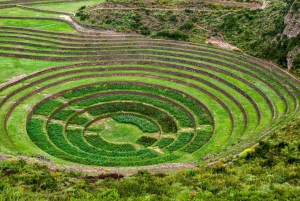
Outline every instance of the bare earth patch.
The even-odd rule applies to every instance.
[[[18,80],[23,78],[27,76],[27,74],[21,74],[23,75],[16,76],[9,79],[8,81],[1,84],[0,83],[0,87],[4,86],[11,83],[18,81]]]
[[[230,44],[225,41],[224,41],[221,39],[213,37],[209,37],[211,38],[206,39],[206,43],[211,44],[213,44],[219,46],[221,48],[235,50],[240,50],[235,46]]]

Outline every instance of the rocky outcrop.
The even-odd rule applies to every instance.
[[[295,11],[295,1],[291,6],[289,11],[288,13],[285,17],[284,22],[286,26],[283,32],[283,35],[286,35],[289,39],[297,36],[300,32],[300,9],[299,9]],[[291,70],[293,67],[293,61],[295,58],[300,52],[300,47],[295,47],[290,51],[288,52],[287,59],[287,64],[288,70]]]
[[[293,67],[293,62],[295,58],[296,58],[299,53],[300,55],[300,47],[297,47],[295,48],[288,53],[287,58],[287,64],[288,70],[291,70]]]

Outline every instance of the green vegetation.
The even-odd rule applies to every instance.
[[[101,122],[102,123],[95,122],[95,123],[91,125],[86,128],[86,131],[90,131],[99,133],[103,131],[105,129],[105,125]]]
[[[75,90],[69,91],[62,95],[63,98],[70,100],[72,100],[72,98],[79,97],[89,94],[95,93],[107,90],[137,90],[145,92],[150,92],[151,94],[162,95],[168,98],[178,101],[186,106],[190,108],[190,110],[194,112],[194,115],[198,115],[198,120],[200,124],[211,124],[211,120],[209,116],[205,110],[201,107],[193,100],[186,98],[185,94],[179,91],[175,91],[169,88],[153,87],[140,84],[142,83],[130,84],[131,83],[117,84],[110,83],[96,86],[90,86]],[[187,127],[191,127],[192,123],[189,117],[182,111],[159,101],[157,99],[151,100],[153,98],[149,97],[140,97],[136,95],[127,95],[129,100],[133,100],[133,99],[137,100],[141,102],[147,102],[155,105],[168,111],[175,116],[182,126]],[[81,106],[91,105],[102,101],[107,101],[110,96],[106,96],[104,97],[100,97],[88,99],[82,101],[75,104]],[[126,96],[123,93],[121,99],[124,100]]]
[[[140,137],[137,141],[137,143],[146,147],[153,145],[157,140],[157,139],[145,136]]]
[[[57,112],[53,117],[53,119],[61,120],[65,120],[70,117],[71,117],[72,114],[73,116],[76,112],[75,110],[61,110]]]
[[[56,3],[40,4],[32,5],[31,7],[39,9],[41,9],[53,11],[60,11],[65,12],[76,13],[79,8],[83,6],[88,6],[95,5],[95,4],[103,2],[105,0],[91,0],[85,1],[87,0],[83,0],[81,1],[62,2]]]
[[[209,140],[211,136],[211,132],[206,130],[197,130],[195,135],[194,138],[191,143],[190,143],[181,150],[187,152],[189,153],[192,153],[196,151],[204,145]]]
[[[128,115],[117,115],[111,117],[116,121],[120,123],[129,123],[135,125],[140,128],[143,132],[151,133],[158,132],[158,130],[157,126],[148,120],[146,119],[141,118],[136,116]]]
[[[21,2],[17,0],[7,1],[0,0],[0,66],[1,70],[0,87],[0,200],[295,200],[299,199],[300,125],[299,109],[300,93],[300,81],[287,72],[268,62],[247,55],[242,52],[277,62],[283,68],[289,54],[292,74],[300,78],[299,57],[299,35],[291,24],[297,22],[299,3],[288,0],[276,0],[268,3],[265,8],[257,9],[257,4],[251,0],[207,2],[161,0],[149,1],[125,0],[90,1],[30,0]],[[234,52],[203,44],[209,37],[212,42],[220,38],[238,47]],[[110,28],[126,33],[103,30],[89,30],[88,26]],[[72,16],[65,12],[73,13],[75,19],[86,28],[72,23]],[[27,160],[15,160],[15,155]],[[76,172],[62,170],[69,168]],[[179,170],[183,167],[192,169]],[[23,4],[28,7],[14,5]]]
[[[50,115],[52,111],[53,111],[58,107],[64,104],[60,102],[55,100],[50,100],[46,102],[39,106],[34,112],[35,115],[41,115],[46,116]]]
[[[170,1],[162,3],[157,1],[152,3],[139,4],[135,1],[128,1],[124,2],[114,1],[107,1],[96,6],[107,8],[125,7],[134,9],[123,10],[113,9],[101,10],[94,6],[88,7],[77,12],[78,20],[89,25],[105,27],[127,32],[136,32],[147,36],[195,42],[204,43],[207,38],[214,37],[220,38],[236,46],[243,51],[254,56],[274,61],[284,68],[287,68],[287,56],[289,52],[300,46],[299,41],[299,35],[289,38],[284,30],[286,25],[283,20],[290,10],[293,0],[277,0],[268,3],[265,9],[256,9],[244,7],[240,4],[230,5],[222,5],[223,1],[212,3],[199,3],[195,6],[192,1]],[[298,14],[299,3],[296,1],[291,9],[291,15],[297,18]]]
[[[201,165],[203,160],[210,160],[241,152],[249,143],[253,144],[289,120],[297,110],[299,94],[298,83],[293,78],[266,64],[245,55],[204,45],[163,40],[155,40],[134,35],[119,34],[112,35],[100,30],[101,36],[93,35],[62,33],[24,28],[20,27],[16,23],[15,27],[0,27],[1,54],[17,59],[26,58],[33,62],[41,59],[41,66],[38,70],[38,61],[29,72],[33,74],[11,79],[15,81],[1,89],[0,94],[2,103],[0,117],[5,126],[1,130],[2,135],[1,150],[21,150],[28,154],[39,153],[39,148],[46,150],[40,152],[55,161],[111,166],[128,166],[149,165],[168,162],[183,162],[198,161]],[[123,114],[139,117],[139,124],[145,120],[155,124],[155,133],[147,134],[151,129],[147,131],[140,126],[118,123],[111,120],[105,125],[97,126],[98,121]],[[184,33],[196,27],[187,22],[177,28]],[[41,121],[37,134],[31,130],[32,121]],[[43,66],[45,61],[58,62],[54,68],[50,65]],[[44,142],[37,142],[37,135],[43,135]],[[188,133],[186,139],[181,133]],[[270,68],[274,69],[274,73],[270,72]],[[70,59],[75,62],[70,65]],[[20,126],[14,123],[20,121]],[[26,63],[25,68],[30,65]]]
[[[254,152],[245,158],[236,158],[232,164],[231,159],[221,161],[209,167],[200,167],[195,170],[182,170],[171,173],[152,173],[145,171],[140,171],[127,178],[116,180],[112,178],[121,178],[123,174],[103,173],[99,173],[95,175],[87,175],[81,172],[65,171],[53,171],[44,165],[32,164],[27,163],[23,160],[15,161],[0,161],[0,172],[2,180],[0,185],[1,199],[6,199],[11,198],[23,200],[70,200],[70,198],[80,200],[93,199],[116,200],[149,200],[153,199],[162,200],[172,200],[176,199],[183,200],[199,200],[203,199],[222,200],[258,200],[262,199],[269,200],[297,200],[299,196],[299,159],[300,145],[297,137],[300,131],[300,119],[296,118],[293,122],[271,136],[267,143],[262,143],[254,149]]]
[[[71,26],[65,23],[53,20],[39,20],[19,19],[0,19],[0,26],[15,26],[16,24],[20,27],[37,29],[39,30],[50,31],[55,30],[56,32],[73,33],[74,33],[74,31]]]
[[[106,141],[102,139],[102,137],[98,135],[87,135],[89,136],[85,136],[85,138],[89,143],[95,147],[97,147],[106,150],[122,152],[127,152],[134,151],[136,150],[134,146],[130,144],[113,144]],[[121,134],[119,133],[118,133],[119,135]],[[121,136],[123,136],[122,133]]]
[[[90,120],[88,118],[84,117],[77,116],[73,118],[68,122],[71,124],[82,125],[86,125]]]
[[[42,12],[34,12],[30,10],[28,10],[18,7],[14,7],[10,8],[2,9],[3,13],[2,11],[1,16],[7,16],[24,17],[59,17],[59,14],[55,14]]]
[[[144,133],[139,128],[131,124],[124,124],[115,120],[114,118],[110,119],[106,119],[103,123],[108,129],[104,129],[100,134],[101,137],[106,140],[113,143],[135,143],[135,141]]]
[[[171,152],[176,151],[174,150],[178,150],[190,143],[190,142],[194,136],[194,133],[190,133],[184,132],[183,133],[179,133],[179,135],[174,142],[169,145],[166,149],[167,150]]]
[[[244,51],[253,55],[254,56],[274,61],[286,69],[287,65],[287,54],[296,47],[300,47],[299,39],[299,35],[290,39],[285,35],[283,33],[285,26],[284,21],[284,17],[287,13],[291,5],[292,1],[287,0],[287,1],[273,1],[270,6],[263,10],[247,10],[228,15],[224,18],[224,22],[219,28],[220,32],[224,34],[225,40],[239,47]]]
[[[122,111],[123,112],[131,112],[144,115],[153,118],[162,127],[162,131],[166,133],[174,132],[178,132],[177,131],[176,125],[173,119],[167,114],[163,112],[156,108],[148,106],[143,104],[137,103],[125,103],[127,104],[121,103],[113,103],[109,104],[106,104],[98,106],[95,107],[88,111],[88,113],[92,116],[100,116],[107,113],[113,113]]]
[[[160,140],[154,145],[160,148],[163,148],[171,144],[174,140],[173,138],[160,138]]]

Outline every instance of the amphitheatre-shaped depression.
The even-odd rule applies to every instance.
[[[10,145],[9,149],[20,150],[25,149],[31,152],[82,164],[106,166],[132,166],[149,165],[170,162],[188,162],[215,157],[220,157],[238,152],[252,145],[274,130],[282,123],[287,121],[298,111],[299,91],[299,81],[277,67],[258,59],[240,53],[218,49],[210,46],[164,40],[151,39],[133,35],[111,34],[102,33],[97,35],[71,34],[58,34],[53,32],[33,30],[26,28],[0,27],[0,33],[10,33],[9,37],[16,40],[1,40],[6,46],[1,47],[1,55],[3,56],[52,61],[70,61],[75,63],[43,70],[5,84],[0,87],[0,116],[3,127],[1,131],[6,134],[3,138]],[[9,45],[21,45],[18,49]]]

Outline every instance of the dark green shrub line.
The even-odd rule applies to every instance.
[[[155,151],[148,149],[143,149],[135,151],[124,151],[120,152],[119,149],[125,150],[123,149],[127,147],[121,145],[121,148],[114,150],[114,144],[113,147],[109,149],[111,150],[105,149],[106,146],[111,146],[109,144],[105,144],[105,147],[100,147],[96,148],[95,146],[91,146],[86,140],[83,134],[83,130],[77,130],[79,129],[73,130],[70,129],[66,131],[68,140],[74,145],[78,147],[80,149],[86,152],[96,154],[100,156],[103,156],[112,157],[116,160],[134,160],[141,159],[141,157],[146,157],[153,158],[158,156],[158,155]],[[130,157],[130,159],[124,159],[122,158],[127,158],[125,157]]]
[[[62,120],[62,121],[66,120],[77,112],[78,111],[73,110],[64,109],[60,110],[57,112],[55,112],[55,116],[54,114],[53,119],[58,120]]]
[[[258,88],[254,85],[249,82],[250,83],[245,83],[247,84],[253,88],[254,88],[254,90],[258,92],[267,102],[271,108],[273,115],[274,117],[275,113],[275,109],[274,106],[273,106],[271,101],[269,100],[267,96],[265,96],[263,92]],[[287,102],[284,96],[279,93],[277,89],[273,87],[273,88],[277,94],[281,95],[280,97],[284,100],[287,105]],[[241,90],[238,90],[239,93],[243,95],[246,94],[246,93]],[[229,83],[223,80],[223,83],[227,84]],[[240,79],[241,81],[245,82],[245,80],[241,78]],[[245,97],[249,99],[249,96],[245,96]],[[244,108],[240,107],[238,108],[242,109]],[[243,116],[246,118],[247,118],[246,115]],[[254,102],[255,101],[252,101],[252,105]],[[228,86],[232,87],[232,85],[230,85]],[[245,114],[247,113],[243,112],[243,114]],[[233,89],[238,89],[236,88],[235,88]],[[236,75],[235,78],[237,77]],[[166,54],[165,52],[164,54]],[[186,55],[185,57],[187,57]],[[215,62],[217,62],[216,60]],[[225,65],[224,63],[223,65]],[[202,81],[203,83],[203,80]],[[237,105],[237,102],[236,103]],[[259,113],[258,114],[259,116]],[[246,120],[247,122],[247,119]]]
[[[57,100],[50,100],[46,102],[41,105],[35,110],[34,111],[34,115],[42,115],[48,117],[51,113],[53,111],[58,107],[62,105],[63,105],[63,103]]]
[[[70,101],[68,106],[80,106],[80,108],[94,105],[103,102],[107,102],[123,100],[145,103],[154,106],[163,110],[174,117],[178,121],[179,127],[196,127],[192,120],[191,121],[192,114],[187,110],[180,105],[170,100],[163,98],[159,96],[155,96],[152,94],[143,93],[139,92],[127,91],[111,91],[109,92],[105,92],[97,94],[93,94],[79,98],[80,99],[74,99]],[[199,114],[204,118],[203,114]]]
[[[114,103],[110,103],[93,106],[85,109],[84,111],[86,111],[92,116],[100,116],[104,114],[108,114],[110,113],[123,111],[124,112],[132,112],[144,115],[154,119],[162,128],[162,131],[166,133],[170,132],[175,133],[177,132],[177,128],[176,123],[172,118],[171,116],[164,112],[160,109],[153,107],[149,105],[145,105],[140,103],[128,102],[124,103],[120,102],[112,102]]]
[[[69,154],[61,149],[59,149],[45,136],[48,136],[44,133],[43,128],[45,122],[43,120],[30,118],[29,122],[27,126],[27,131],[30,137],[41,149],[50,154],[56,157],[66,160],[83,164],[93,165],[114,166],[124,165],[127,166],[136,166],[135,163],[138,165],[149,165],[168,161],[168,159],[174,159],[179,157],[174,155],[154,158],[152,160],[150,156],[154,157],[155,153],[151,151],[148,153],[146,153],[144,157],[137,156],[138,161],[135,161],[130,158],[119,158],[119,160],[115,160],[114,158],[110,158],[96,157],[96,155],[87,154],[71,147],[66,145],[70,144],[66,143],[64,148],[67,152],[72,150],[75,151],[77,155]],[[61,130],[58,125],[50,124],[51,128],[51,132],[49,137],[54,133],[58,134]],[[60,142],[60,138],[63,134],[54,137],[56,142],[61,144],[58,145],[63,147],[64,142]],[[147,159],[144,162],[143,159]]]
[[[76,148],[69,143],[64,133],[64,128],[63,126],[58,124],[50,123],[47,128],[47,133],[51,141],[59,148],[64,151],[73,155],[79,156],[84,158],[87,156],[86,153]]]
[[[170,72],[163,70],[147,68],[143,68],[142,70],[149,70],[147,71],[153,72],[168,74],[180,77],[188,78],[194,80],[195,80],[208,86],[213,88],[221,93],[222,93],[235,103],[239,108],[243,114],[246,122],[245,127],[247,126],[248,118],[247,119],[247,114],[245,110],[241,104],[230,94],[225,91],[227,90],[224,90],[217,86],[201,78],[181,73]],[[243,78],[240,77],[232,73],[231,72],[231,76],[236,78],[248,85],[255,91],[259,93],[265,100],[270,108],[273,118],[275,117],[275,108],[271,100],[265,95],[263,91],[262,91],[257,87],[253,84]],[[229,85],[239,92],[240,94],[246,96],[244,97],[253,102],[251,102],[255,107],[255,102],[251,99],[249,95],[247,96],[246,92],[245,92],[241,90],[237,90],[239,88],[233,85]],[[129,67],[125,69],[128,70],[141,70],[140,68]],[[120,68],[110,68],[106,70],[120,70]],[[260,113],[261,112],[257,111],[258,118],[261,119]],[[224,82],[225,84],[229,82]],[[204,91],[203,88],[202,91]]]
[[[66,160],[80,163],[85,164],[89,164],[89,162],[84,158],[79,157],[81,156],[76,156],[69,154],[55,146],[47,137],[44,130],[43,129],[45,124],[44,120],[31,118],[28,122],[27,127],[27,132],[32,141],[41,149],[49,154],[62,159]]]
[[[212,135],[212,133],[211,131],[203,130],[197,130],[195,136],[193,140],[182,149],[180,150],[188,153],[192,153],[198,150],[205,144],[209,141]]]
[[[74,124],[84,126],[91,120],[86,117],[82,116],[76,116],[77,113],[76,112],[74,117],[74,115],[70,118],[71,119],[67,121],[67,124]]]
[[[94,124],[95,120],[94,122],[95,119],[93,119],[93,120],[89,122],[89,123],[85,125],[85,131],[95,132],[97,133],[101,133],[105,128],[105,126],[104,125],[100,125],[96,127],[94,127],[90,126],[92,121]],[[96,119],[98,119],[97,117]]]
[[[93,146],[97,148],[98,148],[109,151],[122,152],[127,152],[136,151],[136,149],[133,145],[129,144],[118,144],[110,143],[102,139],[100,135],[87,135],[85,136],[84,136],[87,142]]]
[[[190,143],[194,137],[195,134],[191,132],[180,132],[182,133],[178,133],[178,135],[176,139],[168,146],[163,149],[166,150],[170,152],[178,151],[180,149],[184,147]]]
[[[157,140],[158,139],[150,137],[144,136],[140,137],[136,142],[138,144],[142,145],[146,147],[153,145]]]
[[[100,155],[97,155],[85,152],[81,150],[74,147],[69,143],[68,142],[63,133],[63,127],[60,125],[52,123],[48,125],[48,133],[49,137],[54,144],[61,149],[67,152],[76,156],[80,156],[82,158],[86,158],[97,163],[99,162],[97,161],[103,161],[107,162],[117,160],[115,161],[121,162],[125,162],[129,160],[134,160],[135,158],[136,157],[132,156],[128,159],[126,157],[122,159],[117,157],[112,158],[104,157]],[[125,152],[136,151],[135,147],[133,145],[129,144],[119,144],[109,143],[102,139],[100,136],[96,135],[97,138],[93,138],[90,136],[85,136],[85,139],[89,142],[87,143],[91,143],[91,139],[94,139],[95,141],[92,140],[94,146],[98,144],[98,147],[104,150],[119,152]],[[142,160],[145,158],[149,158],[157,156],[152,154],[152,155],[148,153],[146,156],[136,156],[137,161]],[[124,160],[126,161],[121,161]]]
[[[267,84],[268,84],[268,82],[264,82]],[[273,86],[271,85],[269,84],[269,86]]]
[[[235,101],[236,105],[237,103],[239,107],[242,111],[243,107],[238,103],[240,102]],[[271,102],[269,101],[266,102],[270,105],[268,106],[273,106]],[[269,100],[266,96],[265,94],[261,94],[265,96],[262,96],[267,100]],[[229,94],[224,91],[222,91],[222,93],[226,93],[227,96],[231,96]],[[206,91],[206,93],[210,95],[211,97],[212,95],[212,94]],[[270,107],[272,108],[271,112],[272,110],[274,115],[274,107]],[[246,115],[245,110],[243,113],[246,118]],[[231,98],[234,102],[235,99],[231,97]],[[200,91],[205,91],[203,89]],[[171,80],[174,81],[174,79]],[[199,86],[198,89],[200,89]],[[248,123],[244,124],[247,125],[247,124]]]
[[[134,125],[138,127],[144,132],[152,133],[157,132],[159,131],[156,125],[149,121],[149,120],[143,118],[137,117],[139,116],[128,115],[124,114],[126,115],[113,115],[112,118],[116,121],[120,123],[129,123]]]
[[[268,97],[264,96],[264,94],[258,90],[258,92],[260,92],[260,93],[267,101],[270,107],[271,105],[272,106],[271,102],[267,100],[267,98]],[[284,96],[281,95],[281,97],[284,101],[285,100]],[[254,86],[253,84],[252,88]],[[280,93],[278,92],[277,92],[278,94]],[[243,94],[245,93],[240,93]],[[272,108],[273,107],[271,107],[271,108]]]
[[[108,36],[104,36],[97,38],[91,39],[90,37],[80,38],[60,37],[62,36],[54,35],[55,34],[50,35],[36,34],[38,33],[31,32],[17,31],[19,32],[13,31],[6,31],[2,30],[1,29],[0,34],[7,35],[9,35],[8,34],[12,36],[17,35],[24,35],[24,34],[31,37],[40,38],[40,39],[45,38],[49,40],[61,41],[65,41],[81,43],[91,43],[95,42],[96,43],[101,42],[122,40],[126,40],[135,39],[136,41],[137,36],[135,37],[131,35],[123,36],[113,36],[115,37]]]
[[[201,104],[196,99],[185,93],[174,89],[156,85],[139,82],[105,82],[102,84],[91,84],[90,86],[86,86],[75,90],[70,90],[62,95],[62,97],[68,100],[71,100],[76,97],[80,97],[86,95],[107,90],[132,90],[150,92],[157,95],[161,95],[165,97],[168,97],[179,102],[189,108],[190,108],[190,111],[194,111],[194,116],[202,114],[201,115],[198,120],[206,124],[210,124],[211,121],[209,115],[207,115],[205,110],[203,109]]]

